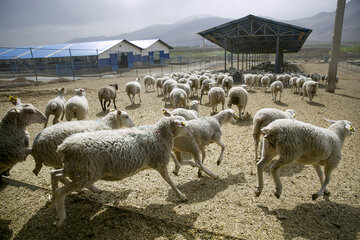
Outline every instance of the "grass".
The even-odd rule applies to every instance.
[[[360,44],[347,44],[349,45],[340,48],[340,51],[343,52],[356,53],[360,53]]]

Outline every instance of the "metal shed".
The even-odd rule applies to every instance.
[[[254,53],[276,53],[275,68],[275,72],[280,72],[284,53],[295,53],[299,51],[310,34],[312,30],[264,18],[259,17],[252,15],[247,16],[197,33],[204,38],[223,48],[226,51],[237,54],[241,53],[245,54]],[[226,68],[226,60],[225,62],[225,70]]]

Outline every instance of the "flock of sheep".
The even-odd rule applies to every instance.
[[[242,120],[248,100],[248,92],[255,88],[261,88],[264,92],[270,89],[274,101],[279,97],[279,102],[284,87],[290,87],[292,91],[308,97],[310,103],[317,92],[318,85],[322,78],[318,73],[310,77],[299,74],[286,74],[276,75],[271,73],[257,74],[246,74],[242,77],[245,83],[236,87],[230,74],[206,71],[189,73],[174,73],[157,78],[153,76],[145,76],[143,80],[146,92],[156,89],[158,96],[164,96],[165,108],[168,100],[175,110],[163,109],[164,117],[152,125],[135,126],[127,112],[116,109],[115,99],[119,85],[115,84],[99,89],[98,96],[103,112],[113,102],[115,110],[110,110],[106,116],[98,120],[84,120],[89,109],[84,89],[76,89],[75,96],[66,101],[64,88],[56,89],[58,96],[48,102],[45,111],[45,115],[31,104],[24,104],[15,97],[9,97],[14,106],[5,113],[0,123],[0,172],[5,175],[17,162],[24,161],[30,153],[36,162],[33,172],[37,176],[43,165],[55,168],[51,172],[51,181],[53,201],[56,205],[56,224],[59,228],[66,218],[64,198],[67,194],[86,188],[95,193],[102,192],[92,184],[99,180],[115,181],[123,179],[149,168],[156,169],[183,202],[188,198],[175,186],[168,173],[167,166],[171,157],[175,164],[174,174],[177,176],[182,165],[190,165],[198,168],[198,177],[204,173],[215,179],[220,177],[205,166],[205,147],[214,142],[222,148],[216,164],[221,165],[226,145],[221,140],[222,133],[221,128],[226,123],[237,125]],[[280,198],[282,187],[279,176],[279,168],[294,162],[313,165],[318,175],[321,185],[320,190],[311,196],[314,200],[329,192],[326,188],[330,180],[330,175],[341,159],[341,151],[345,138],[356,131],[350,122],[345,120],[327,120],[332,124],[326,129],[295,120],[295,111],[291,109],[284,111],[272,108],[263,108],[253,116],[253,132],[255,159],[257,167],[258,185],[255,195],[259,197],[263,188],[263,170],[278,154],[279,158],[272,164],[271,171],[276,187],[275,197]],[[140,79],[126,83],[125,90],[133,106],[137,95],[141,104],[141,88]],[[34,123],[44,124],[44,129],[35,137],[31,149],[29,142],[30,137],[25,128]],[[212,116],[199,116],[199,106],[205,93],[213,112]],[[182,153],[191,153],[193,160],[182,160]],[[54,115],[53,126],[47,126],[50,115]],[[238,115],[231,108],[232,104],[238,108]],[[67,121],[58,123],[60,117],[65,117]],[[260,159],[258,159],[258,146],[260,142]],[[218,112],[217,107],[220,103],[223,109]],[[195,95],[199,100],[190,101]],[[320,166],[324,166],[325,180],[322,170]],[[224,108],[228,97],[227,109]],[[79,121],[71,121],[74,117]],[[60,188],[59,181],[63,184]]]

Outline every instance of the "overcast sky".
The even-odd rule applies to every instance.
[[[335,12],[337,0],[209,0],[92,0],[0,0],[0,46],[19,46],[62,43],[74,38],[94,36],[112,36],[127,32],[131,32],[153,24],[171,24],[189,17],[206,14],[216,16],[235,19],[251,14],[264,17],[270,17],[279,20],[290,20],[313,16],[320,12]]]

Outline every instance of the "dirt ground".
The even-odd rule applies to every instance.
[[[260,109],[266,107],[275,107],[283,110],[291,108],[296,110],[298,120],[324,127],[329,126],[322,118],[351,120],[355,128],[360,129],[360,80],[358,74],[339,69],[340,82],[335,94],[325,92],[324,87],[320,87],[312,105],[298,95],[291,93],[290,89],[285,89],[281,103],[273,103],[270,92],[264,93],[257,89],[250,93],[246,111],[251,115],[238,125],[224,125],[222,138],[226,148],[222,164],[217,167],[216,162],[221,150],[215,143],[206,148],[207,157],[205,165],[221,177],[216,180],[206,177],[198,178],[196,169],[186,166],[182,167],[179,176],[171,175],[172,179],[182,192],[187,195],[188,201],[184,203],[179,201],[170,187],[156,171],[150,170],[143,171],[132,177],[119,182],[98,181],[95,185],[105,191],[100,194],[94,194],[86,190],[68,195],[66,199],[67,218],[62,229],[58,229],[52,225],[55,219],[55,208],[49,208],[48,198],[50,193],[50,168],[44,166],[37,178],[32,172],[35,164],[31,156],[11,169],[11,175],[0,189],[0,239],[360,239],[360,165],[358,149],[360,138],[358,133],[347,138],[344,145],[342,159],[337,169],[333,172],[329,187],[331,194],[327,199],[322,197],[315,201],[310,198],[320,187],[319,180],[312,166],[292,165],[281,170],[281,178],[283,185],[283,193],[279,200],[274,195],[275,186],[267,168],[264,178],[265,184],[261,197],[256,198],[254,192],[257,182],[255,171],[252,132],[252,116]],[[23,103],[31,103],[43,112],[48,101],[55,96],[52,88],[65,87],[67,91],[66,99],[74,95],[74,88],[85,87],[90,109],[86,119],[97,119],[104,116],[97,97],[97,89],[110,83],[118,83],[120,87],[117,100],[117,108],[128,112],[136,125],[152,124],[162,117],[163,100],[156,92],[142,93],[142,104],[131,107],[130,102],[124,91],[124,84],[134,78],[102,78],[5,89],[0,89],[0,112],[4,113],[12,105],[7,101],[6,94],[13,94],[19,96]],[[307,73],[326,73],[328,64],[306,64],[299,66]],[[199,112],[203,116],[210,116],[211,109],[206,95]],[[31,137],[31,142],[42,129],[42,125],[36,124],[28,127]],[[175,167],[170,161],[169,171]]]

